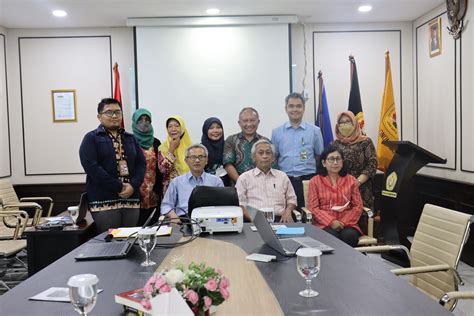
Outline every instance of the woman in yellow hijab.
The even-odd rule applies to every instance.
[[[166,124],[168,138],[158,147],[158,166],[160,171],[163,175],[163,197],[171,180],[180,175],[184,174],[190,170],[185,161],[185,149],[191,145],[192,143],[190,136],[186,128],[185,123],[182,117],[178,115],[173,115],[167,119]]]

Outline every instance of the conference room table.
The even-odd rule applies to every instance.
[[[273,291],[285,315],[453,315],[435,301],[423,294],[405,280],[393,275],[383,263],[358,252],[331,235],[311,225],[299,224],[305,226],[305,234],[335,248],[334,253],[321,255],[321,272],[312,282],[312,287],[320,293],[316,298],[302,298],[297,293],[305,287],[304,279],[296,271],[296,258],[285,259],[278,255],[281,261],[266,263],[256,262],[257,267],[268,285]],[[0,315],[75,315],[72,305],[68,303],[47,302],[27,300],[31,297],[51,287],[66,287],[67,280],[73,275],[85,273],[92,273],[97,275],[99,279],[98,287],[104,291],[98,295],[97,303],[90,315],[123,315],[122,306],[114,302],[114,295],[143,286],[170,250],[158,248],[152,251],[151,259],[157,262],[157,266],[147,267],[140,266],[146,257],[136,244],[127,258],[116,260],[92,261],[75,261],[74,257],[83,244],[0,297]],[[242,233],[215,233],[203,237],[230,242],[249,254],[256,253],[276,254],[274,250],[264,245],[258,233],[250,230],[249,223],[245,225]],[[158,237],[158,243],[162,243],[179,240],[182,236],[178,229],[174,229],[172,237]],[[103,234],[87,242],[103,242]],[[237,309],[234,315],[240,315]],[[232,279],[230,290],[232,296]]]

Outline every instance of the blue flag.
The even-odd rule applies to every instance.
[[[316,126],[320,127],[323,138],[325,148],[333,142],[333,138],[332,125],[331,125],[326,96],[325,88],[323,83],[322,74],[320,71],[318,76],[319,82],[319,106],[317,114],[316,122]]]

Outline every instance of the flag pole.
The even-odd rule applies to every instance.
[[[319,117],[318,126],[320,127],[323,138],[324,136],[324,124],[323,113],[322,98],[323,92],[322,94],[323,86],[322,72],[321,69],[318,73],[318,78],[319,88],[318,107],[318,113],[316,113],[316,117]],[[318,114],[319,112],[319,116]]]

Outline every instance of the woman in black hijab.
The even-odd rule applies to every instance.
[[[208,162],[205,168],[205,172],[218,176],[222,179],[225,185],[228,186],[229,184],[229,178],[223,166],[224,133],[222,123],[217,117],[211,117],[205,120],[202,128],[202,132],[201,143],[207,148],[209,153],[208,158]]]

